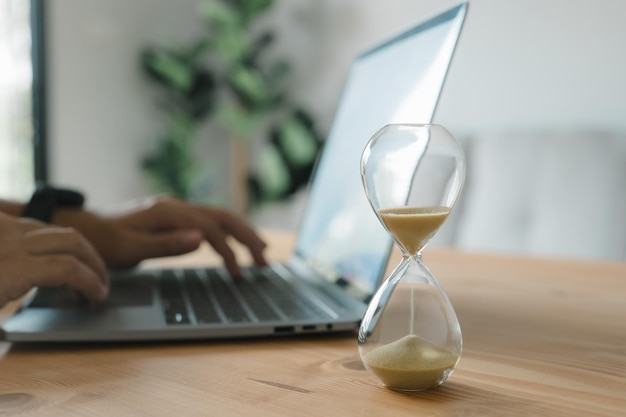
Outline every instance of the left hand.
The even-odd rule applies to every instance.
[[[54,224],[73,227],[81,232],[94,246],[103,258],[109,268],[117,269],[133,267],[144,259],[178,255],[190,252],[197,248],[205,239],[223,259],[225,267],[232,276],[241,276],[241,271],[234,253],[227,241],[230,235],[248,248],[255,265],[267,265],[263,253],[266,244],[248,224],[224,209],[193,204],[176,199],[165,197],[151,200],[119,215],[106,217],[78,209],[58,209],[53,219]]]
[[[109,283],[104,262],[89,241],[76,231],[70,228],[62,228],[49,225],[33,220],[20,218],[0,212],[0,308],[8,301],[18,299],[23,296],[34,287],[59,286],[67,286],[78,291],[91,300],[102,301],[107,297],[109,290]]]

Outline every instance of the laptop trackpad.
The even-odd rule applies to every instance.
[[[109,297],[105,303],[95,305],[74,290],[62,287],[52,288],[39,288],[34,298],[28,306],[30,308],[64,308],[71,309],[100,308],[105,307],[109,308],[151,306],[153,301],[153,281],[144,277],[137,277],[133,278],[126,278],[112,279]]]

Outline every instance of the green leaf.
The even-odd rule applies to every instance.
[[[156,51],[147,57],[147,62],[154,71],[159,74],[172,85],[179,90],[184,92],[188,91],[191,86],[193,77],[193,71],[186,63],[177,59],[171,55],[160,51]]]
[[[142,161],[142,166],[151,179],[156,189],[161,192],[165,192],[186,200],[190,195],[190,188],[196,172],[191,144],[194,137],[194,124],[185,114],[173,114],[170,120],[168,132],[157,144],[157,148]]]
[[[242,66],[237,67],[231,75],[231,81],[239,93],[243,94],[247,101],[257,107],[262,107],[269,101],[271,94],[263,77],[259,72],[254,69]]]
[[[229,3],[238,9],[239,12],[242,16],[246,25],[260,14],[265,11],[269,9],[274,2],[271,0],[228,0]]]
[[[222,26],[241,26],[241,18],[234,10],[223,3],[214,1],[206,1],[199,6],[199,14],[211,24]]]
[[[229,65],[234,65],[241,61],[247,54],[249,47],[246,33],[238,28],[234,28],[224,28],[214,33],[212,37],[213,46],[219,53],[224,61]]]
[[[265,146],[259,155],[260,161],[260,168],[258,178],[261,187],[262,195],[262,200],[271,200],[276,199],[283,195],[288,188],[290,183],[290,177],[289,172],[285,166],[281,157],[277,150],[272,146]]]
[[[283,123],[280,128],[278,137],[281,148],[283,148],[286,156],[292,165],[302,167],[310,164],[316,157],[318,151],[318,147],[316,139],[310,130],[298,120],[294,118],[290,118]]]

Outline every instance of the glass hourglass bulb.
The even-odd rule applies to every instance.
[[[402,260],[383,282],[371,300],[361,323],[358,338],[360,355],[364,364],[386,387],[397,390],[418,391],[438,386],[446,380],[456,367],[462,351],[462,338],[459,323],[451,303],[436,279],[421,260],[421,252],[449,215],[461,191],[465,175],[465,160],[462,148],[456,139],[441,125],[419,125],[396,124],[385,126],[372,137],[364,149],[361,161],[361,174],[366,195],[379,220],[392,237],[402,253]]]

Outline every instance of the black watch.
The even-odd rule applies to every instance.
[[[54,213],[57,208],[62,207],[81,208],[85,200],[84,196],[79,192],[72,190],[56,188],[46,184],[38,184],[31,198],[24,208],[23,212],[21,217],[36,219],[46,223],[50,223]]]

